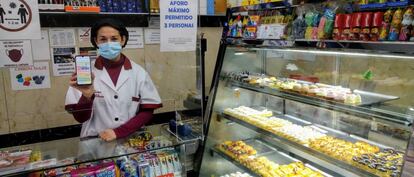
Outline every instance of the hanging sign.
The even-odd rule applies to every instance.
[[[38,1],[32,0],[0,0],[0,40],[5,40],[28,39],[41,39],[41,33],[39,20]]]
[[[160,23],[161,35],[161,51],[193,51],[196,49],[197,29],[197,24],[198,0],[162,0],[160,3],[160,15],[161,19]]]

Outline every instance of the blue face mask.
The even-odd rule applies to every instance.
[[[99,55],[105,58],[106,59],[111,60],[115,60],[120,54],[122,50],[122,47],[120,43],[118,42],[109,42],[101,44],[98,45],[98,49]]]

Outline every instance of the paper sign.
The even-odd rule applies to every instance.
[[[73,72],[75,72],[75,63],[74,58],[76,54],[76,48],[53,48],[53,74],[55,76],[61,76],[72,75]]]
[[[143,30],[143,28],[127,28],[127,29],[129,33],[129,39],[127,44],[125,48],[144,48]]]
[[[24,65],[32,65],[33,61],[32,56],[32,50],[30,40],[25,40],[21,41],[0,41],[0,67],[12,67]]]
[[[90,38],[91,36],[91,28],[78,28],[78,37],[79,45],[82,46],[91,46]]]
[[[41,39],[41,33],[39,20],[38,1],[32,0],[0,0],[0,35],[2,40],[30,39]]]
[[[145,44],[159,44],[160,42],[160,29],[155,29],[145,28],[144,31],[145,40]]]
[[[50,60],[50,50],[49,39],[49,35],[47,30],[42,30],[41,33],[41,39],[39,40],[32,40],[31,43],[36,45],[34,46],[32,46],[33,58],[34,61],[41,60]]]
[[[50,46],[55,47],[71,47],[76,45],[75,40],[75,30],[73,29],[64,29],[57,28],[55,29],[50,29],[49,32],[50,42]]]
[[[12,90],[24,90],[39,89],[50,88],[50,86],[49,62],[35,62],[33,66],[21,66],[14,68],[10,68],[10,73],[12,88]]]
[[[161,33],[161,51],[193,51],[196,49],[197,29],[197,20],[198,4],[198,0],[183,0],[179,1],[173,0],[164,0],[160,5],[160,15],[161,19],[160,23]]]
[[[280,39],[283,37],[285,28],[286,28],[286,25],[274,24],[263,24],[265,25],[260,25],[258,28],[257,35],[257,39]]]

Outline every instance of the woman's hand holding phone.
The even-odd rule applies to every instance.
[[[75,73],[73,73],[69,82],[69,85],[72,87],[77,89],[82,92],[83,96],[84,96],[89,99],[92,97],[95,91],[93,85],[94,84],[86,85],[78,85],[77,82],[77,74]],[[93,73],[92,74],[92,84],[95,77]]]

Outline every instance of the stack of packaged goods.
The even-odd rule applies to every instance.
[[[126,13],[145,13],[149,11],[147,9],[148,5],[148,0],[97,0],[101,10],[101,12]]]
[[[115,160],[106,160],[98,162],[90,163],[86,163],[75,166],[71,166],[50,170],[44,172],[44,176],[49,177],[55,176],[64,177],[102,176],[115,177],[115,176],[132,177],[139,177],[144,176],[148,177],[169,176],[181,176],[182,168],[177,153],[172,150],[168,150],[164,151],[161,151],[121,157]]]

